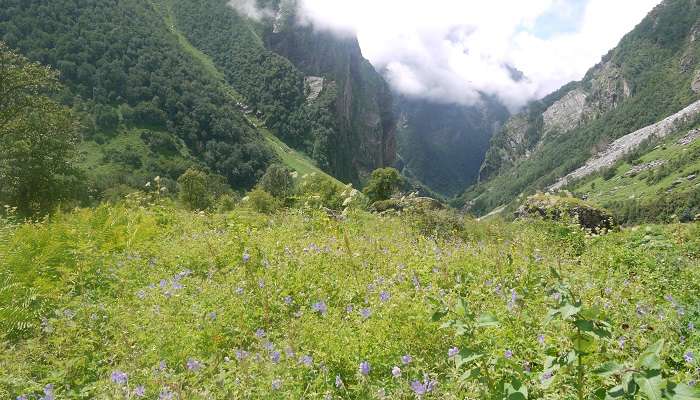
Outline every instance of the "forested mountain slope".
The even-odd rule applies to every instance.
[[[576,168],[616,139],[661,120],[679,111],[700,98],[698,79],[700,75],[700,5],[694,0],[666,0],[656,8],[579,82],[570,83],[552,95],[531,104],[521,113],[511,118],[494,138],[481,170],[481,181],[465,193],[461,202],[477,214],[483,214],[499,206],[510,203],[520,195],[545,189]]]
[[[339,38],[329,32],[318,31],[309,26],[300,25],[297,21],[294,2],[272,2],[268,6],[276,15],[258,22],[237,13],[223,0],[172,0],[172,8],[178,26],[192,43],[211,57],[218,68],[225,73],[227,82],[243,95],[251,109],[259,113],[269,127],[280,137],[295,147],[304,150],[325,170],[342,180],[358,182],[375,168],[393,164],[395,157],[394,122],[391,93],[386,83],[362,55],[356,38]]]
[[[444,196],[450,197],[461,194],[468,186],[476,183],[480,166],[488,149],[493,134],[498,131],[509,115],[508,109],[495,99],[484,97],[480,103],[473,105],[446,104],[417,99],[399,98],[396,108],[399,119],[397,130],[398,152],[402,171],[409,179],[413,179]]]

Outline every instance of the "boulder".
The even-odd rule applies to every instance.
[[[566,218],[571,218],[576,221],[583,228],[595,233],[601,233],[612,229],[616,226],[614,219],[610,213],[582,200],[571,197],[564,197],[547,194],[545,195],[540,194],[529,197],[516,213],[516,217],[521,219],[534,217],[557,221]]]
[[[372,204],[369,208],[370,212],[383,213],[393,211],[397,212],[407,210],[420,210],[424,211],[429,210],[441,210],[447,207],[438,200],[429,197],[425,197],[407,196],[408,197],[394,198],[388,200],[378,201]]]

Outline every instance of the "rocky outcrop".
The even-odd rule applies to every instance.
[[[643,172],[656,169],[666,164],[667,160],[656,160],[651,162],[635,166],[628,171],[625,175],[627,177],[633,177]]]
[[[521,219],[534,217],[558,221],[567,218],[574,220],[583,228],[595,233],[603,233],[613,229],[616,225],[613,217],[606,211],[580,200],[574,198],[540,194],[528,198],[524,204],[520,207],[516,213],[516,217]]]
[[[388,200],[378,201],[372,204],[369,208],[370,212],[380,213],[410,211],[427,211],[442,210],[447,207],[438,200],[428,197],[419,197],[414,195],[410,195],[399,198],[393,198]]]
[[[612,166],[626,154],[632,151],[644,142],[654,137],[659,138],[665,137],[672,133],[676,132],[681,125],[689,122],[700,115],[700,102],[699,100],[675,114],[655,124],[646,127],[622,137],[611,144],[604,150],[600,153],[587,161],[585,165],[561,179],[549,188],[550,191],[555,191],[560,189],[572,182],[596,172]]]
[[[313,102],[318,98],[324,87],[324,78],[322,77],[310,76],[305,77],[306,96],[307,102]]]
[[[682,138],[678,140],[677,144],[678,144],[682,146],[687,146],[695,142],[696,140],[700,139],[700,129],[692,129],[687,135]]]
[[[695,94],[700,94],[700,70],[698,70],[695,74],[693,80],[691,84],[691,88]]]
[[[562,132],[567,132],[577,127],[584,115],[586,108],[586,103],[587,95],[581,88],[576,88],[567,94],[547,109],[543,114],[544,128],[545,132],[549,132],[555,130]]]

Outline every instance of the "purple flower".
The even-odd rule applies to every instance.
[[[281,353],[278,351],[274,351],[271,355],[270,359],[271,359],[272,362],[276,364],[280,362],[281,357]]]
[[[313,364],[313,359],[312,357],[308,355],[301,356],[300,363],[308,367],[311,367]]]
[[[362,361],[359,366],[359,373],[364,376],[368,376],[371,370],[371,368],[370,364],[366,361]]]
[[[391,296],[389,292],[386,291],[382,291],[380,294],[380,299],[382,302],[386,302],[389,301]]]
[[[312,309],[322,315],[325,315],[327,312],[327,306],[324,301],[319,301],[312,306]]]
[[[541,335],[538,335],[537,340],[541,346],[545,344],[545,336],[544,334],[540,334]]]
[[[44,387],[43,392],[44,392],[44,396],[39,399],[41,400],[55,400],[54,393],[54,386],[51,384],[49,384]]]
[[[247,263],[250,259],[251,257],[247,251],[245,251],[242,256],[242,259],[244,263]]]
[[[620,337],[622,338],[619,338],[618,342],[620,349],[624,349],[626,342],[626,338],[624,337]]]
[[[448,350],[448,357],[451,358],[456,357],[459,353],[460,352],[459,348],[455,347],[453,347]]]
[[[265,337],[266,336],[266,332],[262,328],[258,328],[256,331],[255,336],[260,339]]]
[[[170,389],[165,388],[160,392],[159,396],[159,400],[172,400],[174,396],[173,397],[173,393],[168,390]]]
[[[122,386],[126,384],[128,380],[128,378],[127,374],[121,371],[113,371],[111,375],[111,381],[116,384]]]
[[[426,375],[423,383],[418,380],[411,382],[411,389],[414,391],[415,395],[421,398],[425,395],[433,390],[436,385],[436,381],[430,380]]]
[[[335,384],[338,389],[342,388],[344,385],[344,384],[340,376],[338,374],[335,379]]]
[[[688,351],[684,356],[684,360],[688,363],[693,363],[694,359],[694,353],[690,351]]]
[[[561,293],[557,292],[552,295],[552,296],[555,301],[559,302],[561,298]]]
[[[371,309],[369,308],[363,308],[360,312],[361,315],[364,320],[368,319],[371,315]]]
[[[264,279],[263,281],[262,279],[258,281],[258,285],[261,289],[265,288],[265,284]]]
[[[394,378],[398,378],[401,377],[402,373],[401,369],[397,366],[394,366],[392,369],[392,375]]]
[[[355,307],[351,304],[347,306],[346,307],[346,312],[349,314],[353,312],[354,308]]]
[[[548,371],[544,373],[541,378],[541,382],[543,383],[548,380],[552,378],[552,372]]]
[[[687,327],[689,331],[694,331],[695,329],[695,324],[693,322],[689,322]]]
[[[161,360],[159,364],[159,369],[161,372],[166,370],[167,369],[167,365],[165,361],[163,360]]]
[[[405,355],[401,357],[401,360],[404,365],[406,365],[412,362],[412,357],[409,355]]]
[[[196,371],[200,370],[203,366],[201,362],[192,358],[189,358],[186,364],[188,370],[196,372]]]
[[[217,313],[215,312],[211,312],[208,314],[208,318],[212,321],[216,320],[217,316]]]
[[[235,293],[238,295],[242,295],[244,293],[244,289],[242,287],[238,287],[235,289]]]
[[[287,305],[291,305],[293,302],[293,300],[291,296],[286,296],[284,299],[284,303]]]
[[[134,391],[134,396],[141,398],[141,397],[145,397],[145,395],[146,391],[144,386],[142,385],[138,386],[137,386]]]
[[[249,354],[247,351],[240,349],[236,351],[236,358],[240,361],[241,361],[247,358]]]
[[[529,373],[531,372],[531,363],[527,361],[523,363],[523,368],[524,372]]]
[[[281,389],[282,385],[282,381],[279,379],[274,379],[271,385],[273,390],[277,390]]]
[[[513,356],[513,352],[510,350],[506,350],[504,354],[504,357],[507,359],[511,359]]]
[[[16,400],[28,400],[28,397],[25,395],[21,395],[17,397],[16,396]]]

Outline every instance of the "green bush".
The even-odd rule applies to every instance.
[[[370,202],[374,202],[388,199],[403,186],[404,181],[399,172],[399,171],[393,168],[382,168],[373,171],[371,177],[364,190],[364,192],[369,198]]]
[[[280,206],[279,201],[273,196],[269,193],[258,187],[249,193],[247,197],[248,199],[247,201],[254,210],[260,213],[269,214],[277,210]]]
[[[183,175],[178,178],[179,194],[180,200],[189,208],[193,210],[203,210],[209,207],[211,203],[210,194],[208,187],[208,177],[206,173],[196,169],[190,168]]]
[[[277,164],[272,164],[267,170],[259,182],[261,188],[275,197],[282,199],[290,195],[293,189],[294,181],[293,183],[292,172],[287,167]]]

